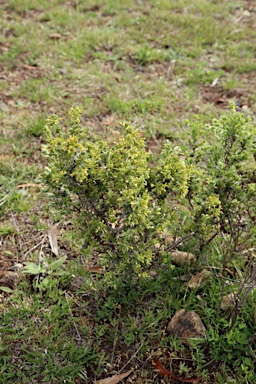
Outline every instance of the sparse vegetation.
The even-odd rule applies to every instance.
[[[253,383],[255,379],[255,209],[255,64],[254,60],[255,20],[253,3],[246,1],[190,1],[80,0],[75,2],[30,0],[10,1],[1,4],[2,37],[0,41],[0,65],[2,72],[0,111],[2,122],[0,133],[0,242],[1,246],[0,265],[0,383],[89,383],[134,369],[124,382],[148,383],[166,381],[158,377],[151,360],[157,359],[178,376],[198,377],[201,383]],[[206,340],[192,340],[189,346],[166,333],[168,321],[180,308],[197,312],[206,328]],[[187,252],[195,257],[193,262],[174,267],[171,255],[172,250]],[[184,280],[203,270],[207,271],[207,279],[193,290]],[[71,107],[71,122],[65,114]],[[83,112],[76,105],[83,106]]]

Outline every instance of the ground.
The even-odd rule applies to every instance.
[[[102,138],[111,142],[120,136],[120,121],[129,120],[146,137],[147,147],[154,152],[159,152],[165,140],[178,141],[186,134],[186,119],[193,120],[196,114],[202,123],[208,123],[228,110],[230,100],[235,103],[238,111],[249,116],[255,123],[256,101],[255,25],[256,7],[255,1],[195,1],[85,0],[74,1],[52,0],[9,0],[0,4],[1,29],[0,50],[0,114],[2,122],[0,129],[0,286],[14,291],[3,289],[0,300],[4,318],[0,323],[3,336],[0,340],[1,365],[0,383],[89,382],[122,370],[135,369],[126,382],[151,383],[159,381],[151,363],[152,358],[158,358],[181,376],[186,369],[190,377],[200,376],[205,383],[241,382],[241,372],[234,377],[222,368],[215,374],[221,364],[197,348],[194,353],[178,343],[171,345],[165,331],[170,316],[185,300],[179,296],[172,297],[173,286],[168,288],[168,273],[152,284],[143,288],[138,300],[138,288],[130,287],[129,293],[120,291],[119,302],[100,286],[100,275],[89,272],[72,235],[74,229],[68,221],[51,213],[48,197],[39,177],[48,163],[40,151],[44,141],[43,129],[47,118],[53,113],[64,117],[63,126],[67,124],[66,114],[70,107],[80,105],[84,108],[82,121],[92,139]],[[54,280],[48,292],[35,293],[30,278],[15,270],[15,265],[37,260],[39,254],[54,259],[48,233],[54,224],[59,247],[59,254],[67,256],[68,270],[75,276],[83,276],[81,285],[64,281]],[[140,303],[140,311],[134,308],[135,297]],[[193,292],[187,307],[197,300]],[[164,291],[164,297],[156,293],[159,289]]]

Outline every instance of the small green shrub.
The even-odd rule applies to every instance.
[[[46,127],[47,141],[44,150],[49,159],[49,165],[44,174],[44,180],[54,194],[54,199],[65,214],[70,214],[76,225],[78,239],[83,239],[83,247],[86,255],[98,255],[109,274],[104,274],[107,280],[111,281],[116,273],[120,276],[134,273],[139,276],[147,276],[147,268],[152,261],[159,253],[159,249],[153,246],[159,242],[157,234],[162,233],[170,225],[175,215],[175,209],[171,204],[172,198],[185,196],[190,175],[190,170],[168,142],[157,160],[157,166],[152,165],[152,156],[146,149],[144,141],[136,130],[128,123],[123,123],[124,135],[115,145],[110,145],[103,141],[92,142],[87,139],[85,131],[80,125],[79,117],[82,111],[79,107],[70,109],[71,125],[68,134],[60,129],[58,116],[52,116]],[[166,205],[167,199],[171,203]]]
[[[198,252],[216,238],[223,246],[223,265],[240,252],[255,246],[256,191],[255,174],[255,129],[244,115],[236,112],[232,105],[230,114],[214,120],[211,127],[202,127],[196,122],[189,125],[189,132],[183,146],[177,148],[167,141],[160,155],[154,156],[146,149],[144,141],[137,130],[127,123],[123,124],[123,135],[116,144],[111,145],[103,141],[92,142],[87,138],[85,129],[80,125],[81,107],[72,108],[70,112],[70,127],[67,133],[59,127],[59,118],[55,115],[50,118],[46,127],[46,143],[44,151],[49,160],[49,166],[45,171],[43,177],[54,197],[54,201],[65,216],[69,215],[76,227],[76,236],[79,241],[83,240],[83,248],[85,255],[99,257],[107,272],[104,276],[109,283],[116,277],[135,276],[146,277],[149,265],[156,259],[168,260],[168,248],[164,242],[164,233],[171,230],[173,236],[192,237],[193,247]],[[213,135],[213,145],[203,138],[210,128]]]
[[[25,265],[23,269],[23,273],[34,277],[34,287],[42,291],[48,289],[51,285],[51,283],[54,277],[62,276],[63,278],[68,280],[71,276],[71,274],[65,271],[62,267],[66,260],[66,256],[64,256],[50,263],[46,262],[46,260],[40,260],[38,264],[31,262],[24,262]]]
[[[255,162],[256,146],[256,127],[252,125],[249,118],[235,110],[235,106],[231,104],[231,110],[229,114],[222,116],[218,119],[214,119],[211,126],[202,127],[196,122],[190,124],[190,130],[189,139],[183,149],[187,159],[187,164],[192,164],[196,170],[190,180],[189,190],[186,196],[189,202],[189,212],[185,232],[194,233],[193,242],[193,247],[199,249],[201,254],[206,254],[204,261],[207,265],[216,264],[221,270],[219,276],[222,281],[222,296],[224,295],[228,269],[234,270],[232,283],[234,292],[237,288],[234,308],[231,316],[232,322],[225,332],[232,330],[239,314],[253,286],[256,274],[255,250],[256,244],[256,166]],[[213,134],[212,143],[203,139],[209,131]]]
[[[196,122],[190,125],[190,140],[183,150],[187,153],[188,163],[196,164],[198,172],[191,180],[187,197],[190,203],[190,220],[185,231],[193,231],[195,235],[193,240],[198,239],[197,247],[207,253],[207,248],[210,244],[212,254],[220,257],[206,260],[207,264],[213,262],[221,267],[221,272],[223,291],[226,284],[226,272],[228,268],[235,269],[241,278],[235,282],[240,284],[236,298],[236,304],[231,317],[233,321],[231,327],[234,325],[239,312],[252,287],[252,284],[256,274],[255,251],[256,241],[255,231],[256,225],[256,166],[255,162],[256,138],[256,127],[251,124],[249,118],[235,110],[235,106],[231,104],[231,110],[229,114],[213,120],[213,125],[203,128]],[[214,134],[212,145],[202,139],[207,129]],[[251,284],[246,288],[246,282]],[[216,255],[214,249],[219,250]]]
[[[183,149],[186,154],[188,164],[196,165],[197,171],[191,180],[187,197],[190,202],[191,211],[195,227],[194,231],[200,239],[202,245],[208,243],[212,238],[223,233],[235,247],[243,232],[255,243],[255,235],[256,203],[255,205],[256,183],[255,171],[256,129],[250,122],[249,118],[237,112],[232,104],[230,114],[223,116],[219,119],[214,119],[211,126],[201,127],[197,121],[190,125],[189,139]],[[212,144],[202,139],[207,131],[213,132],[213,140]],[[216,219],[209,224],[208,215]]]

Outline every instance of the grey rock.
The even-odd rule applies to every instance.
[[[206,270],[202,270],[202,271],[197,273],[196,275],[192,276],[188,282],[186,284],[187,287],[191,289],[197,289],[201,287],[210,277],[211,276],[210,272]]]
[[[196,257],[194,254],[186,252],[175,250],[177,251],[172,252],[171,255],[172,260],[174,265],[179,266],[189,265],[194,261],[196,261]]]
[[[196,312],[192,311],[188,311],[186,312],[183,308],[175,313],[168,325],[167,329],[167,333],[171,335],[175,336],[182,339],[183,344],[190,345],[190,339],[202,339],[206,338],[206,330],[199,316]]]

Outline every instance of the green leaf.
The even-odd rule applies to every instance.
[[[11,288],[3,286],[0,286],[0,290],[7,293],[12,293],[13,291]]]
[[[55,261],[49,265],[49,272],[53,272],[54,271],[62,265],[66,260],[67,256],[64,256],[59,259]]]
[[[46,268],[37,264],[36,264],[32,262],[25,262],[25,267],[23,269],[23,273],[31,274],[33,275],[37,275],[41,273],[45,273],[46,272]]]
[[[42,280],[42,281],[39,285],[38,283],[38,288],[43,290],[47,288],[48,288],[49,285],[52,278],[53,277],[47,276]]]

